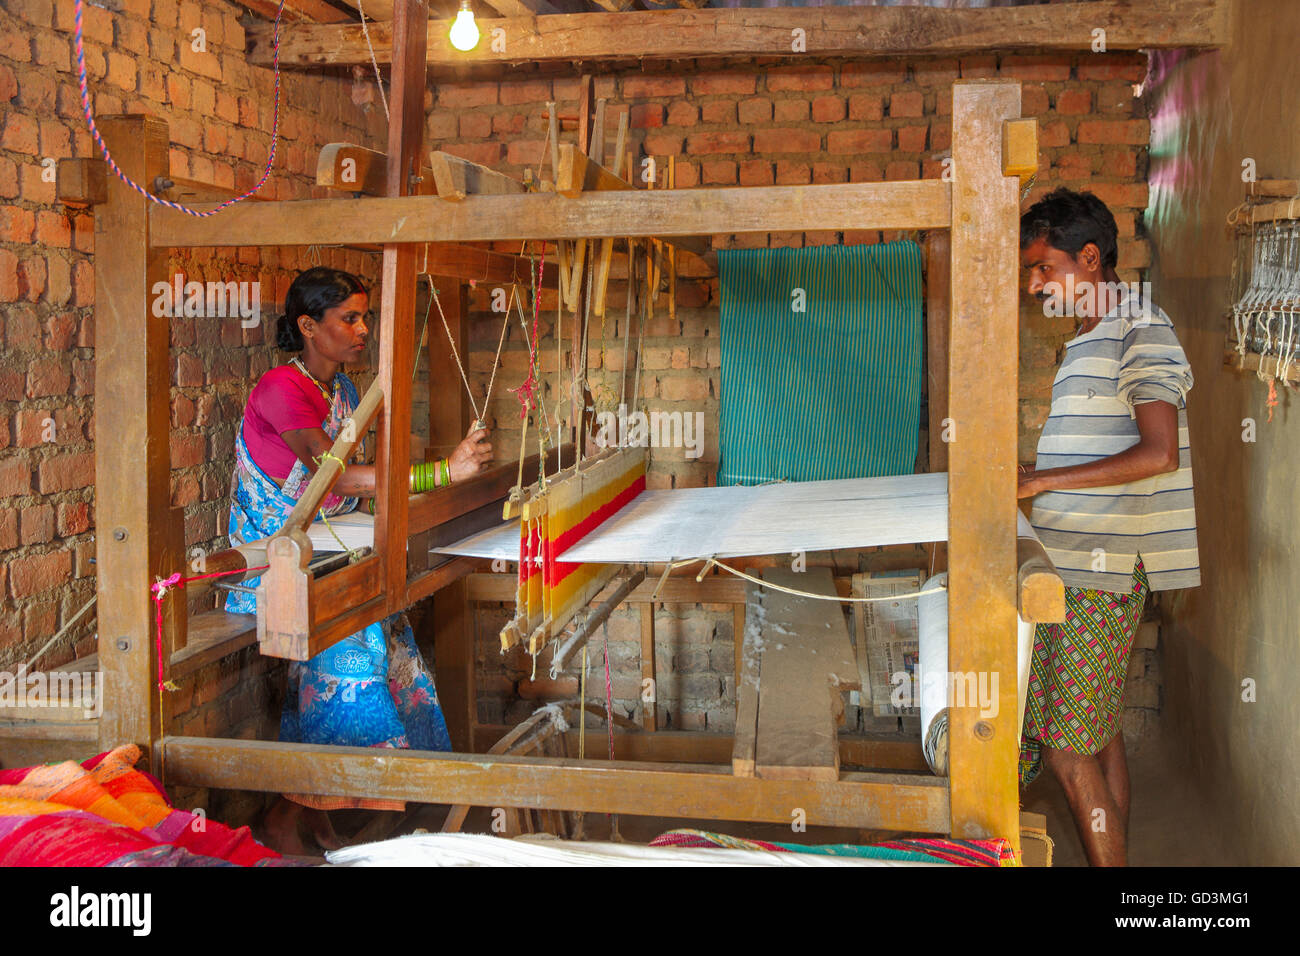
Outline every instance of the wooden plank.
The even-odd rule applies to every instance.
[[[348,216],[340,218],[338,201],[329,199],[239,205],[225,210],[220,217],[196,218],[159,206],[150,211],[153,242],[158,247],[311,245],[326,234],[341,243],[375,243],[452,242],[654,236],[659,238],[763,232],[865,229],[940,229],[950,224],[951,185],[941,180],[780,186],[598,191],[570,198],[547,192],[514,196],[474,196],[457,203],[441,202],[437,197],[363,198],[352,200]]]
[[[732,757],[734,736],[729,734],[674,731],[638,732],[617,728],[615,732],[615,760],[651,762],[725,764]],[[921,749],[919,731],[914,734],[877,734],[839,735],[840,764],[881,770],[895,770],[930,774]],[[501,725],[479,725],[475,728],[474,751],[483,752],[511,728]],[[575,728],[564,739],[576,752],[578,732]],[[591,755],[592,759],[604,759],[602,751]]]
[[[943,832],[948,816],[948,799],[943,780],[918,775],[850,773],[835,781],[798,781],[735,777],[726,765],[650,764],[538,757],[491,756],[169,736],[165,742],[168,778],[171,785],[274,792],[303,792],[482,806],[503,806],[708,819],[790,823],[790,808],[802,808],[808,826],[838,825],[917,832]]]
[[[63,158],[58,161],[56,168],[56,190],[58,201],[75,208],[82,208],[107,202],[107,166],[104,161],[92,158]]]
[[[169,674],[173,680],[177,680],[206,665],[225,658],[257,642],[256,615],[230,613],[223,610],[211,610],[191,616],[188,621],[186,646],[181,650],[173,653],[170,659]]]
[[[525,185],[504,174],[446,152],[434,150],[430,155],[430,165],[437,193],[443,200],[460,201],[471,195],[518,195],[526,192]]]
[[[479,21],[480,29],[502,28],[505,42],[497,48],[484,42],[471,52],[455,51],[448,39],[451,21],[431,21],[428,26],[428,58],[430,65],[457,67],[484,62],[524,62],[749,56],[802,58],[837,55],[901,58],[1019,50],[1093,50],[1097,29],[1104,30],[1108,51],[1187,47],[1197,49],[1222,47],[1229,37],[1228,4],[1222,0],[1153,0],[1138,6],[1124,0],[1099,0],[1095,2],[985,9],[938,9],[926,7],[801,7],[797,24],[805,31],[806,47],[796,54],[791,45],[791,15],[787,9],[731,8],[570,14]],[[288,24],[281,27],[280,61],[283,67],[370,64],[370,54],[360,26]],[[249,64],[271,66],[272,29],[259,24],[245,30]],[[391,60],[391,35],[380,25],[370,31],[378,63]]]
[[[1053,623],[1065,621],[1064,584],[1057,570],[1040,542],[1034,538],[1018,537],[1016,541],[1017,575],[1017,599],[1019,616],[1023,621],[1037,623]]]
[[[756,741],[762,654],[761,648],[763,589],[752,582],[745,582],[747,600],[745,605],[749,626],[744,630],[735,634],[734,640],[740,650],[736,672],[736,694],[737,706],[732,759],[733,773],[739,776],[754,777],[756,764]]]
[[[762,619],[755,629],[762,635],[758,679],[755,775],[771,779],[836,780],[839,774],[838,725],[843,722],[842,690],[861,688],[855,657],[840,604],[767,589],[762,593]],[[837,595],[832,575],[829,568],[815,567],[799,573],[786,568],[765,568],[763,578],[768,582],[813,593]]]
[[[1275,376],[1282,380],[1279,369],[1280,361],[1276,356],[1262,356],[1258,353],[1248,352],[1242,355],[1231,349],[1227,349],[1224,354],[1224,366],[1238,370],[1254,372],[1262,371],[1267,376]],[[1286,384],[1300,384],[1300,363],[1293,363],[1285,378]]]
[[[640,633],[640,656],[642,683],[643,688],[641,706],[641,725],[645,730],[653,732],[657,730],[658,691],[656,662],[654,604],[649,602],[641,602],[636,605],[639,613]],[[648,701],[643,698],[648,688],[650,696]],[[647,689],[646,681],[650,682]]]
[[[928,451],[930,472],[942,472],[948,469],[948,442],[944,440],[945,429],[944,422],[948,418],[949,398],[948,382],[951,267],[951,243],[948,231],[935,231],[928,234],[926,242],[926,329],[927,361],[926,374],[928,405]]]
[[[367,21],[392,21],[394,17],[394,0],[342,0],[346,5],[359,12],[364,11],[364,15]]]
[[[112,437],[95,443],[97,612],[105,695],[104,712],[98,726],[103,750],[129,742],[147,744],[153,737],[158,705],[152,677],[154,612],[149,586],[185,564],[185,555],[168,556],[164,531],[170,516],[170,465],[167,438],[170,422],[169,319],[151,309],[154,283],[165,281],[166,254],[150,244],[149,202],[114,176],[107,182],[107,201],[96,210],[95,311],[98,325],[95,353],[95,403],[98,435]],[[135,115],[100,119],[101,134],[121,169],[137,182],[148,183],[168,172],[168,127],[159,120]]]
[[[1007,838],[1019,849],[1017,762],[1020,726],[1016,685],[1016,554],[1015,549],[1017,405],[1019,301],[1018,179],[1003,175],[1001,167],[1002,122],[1020,116],[1020,84],[1015,81],[955,81],[953,88],[953,182],[950,362],[950,414],[956,426],[949,453],[949,620],[956,622],[949,641],[949,668],[953,673],[1000,674],[996,716],[983,717],[979,705],[950,708],[951,835],[963,839]]]
[[[316,174],[316,184],[330,189],[376,197],[389,195],[387,184],[387,156],[384,152],[349,143],[329,143],[322,147],[318,154]],[[412,192],[418,195],[437,195],[432,169],[424,167]]]
[[[375,549],[383,561],[380,586],[391,614],[403,608],[407,581],[406,548],[408,534],[408,513],[412,376],[407,344],[414,340],[415,277],[418,262],[416,249],[391,235],[384,247],[380,314],[378,378],[386,400],[378,420],[375,471],[377,477]],[[387,193],[392,199],[371,201],[438,203],[430,197],[400,200],[410,192],[410,177],[417,171],[423,154],[426,28],[428,17],[428,0],[408,0],[396,7],[393,23],[394,53],[387,152]]]
[[[516,283],[527,286],[531,283],[531,269],[535,268],[527,258],[494,251],[480,247],[454,243],[427,243],[421,259],[421,272],[435,276],[461,280],[474,280],[481,283]],[[544,262],[542,280],[544,284],[553,284],[559,272],[554,259]]]
[[[485,565],[481,560],[466,558],[452,558],[412,578],[406,590],[406,607],[440,591],[463,578],[477,568]]]

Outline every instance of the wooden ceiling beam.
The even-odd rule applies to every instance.
[[[1228,0],[1152,0],[1139,6],[1124,0],[1099,0],[1095,2],[992,8],[869,7],[773,8],[720,8],[549,15],[480,20],[482,30],[499,27],[505,31],[505,44],[482,43],[471,52],[456,51],[449,43],[450,20],[429,21],[427,59],[432,66],[449,66],[480,62],[523,62],[762,55],[879,57],[949,55],[995,50],[1092,50],[1098,29],[1104,30],[1107,51],[1153,48],[1214,48],[1226,44]],[[282,24],[280,63],[290,67],[369,64],[369,53],[360,25]],[[249,63],[270,66],[272,58],[270,23],[246,30]],[[379,62],[391,62],[392,38],[389,24],[377,23],[369,30]],[[791,29],[796,25],[806,32],[806,50],[795,55],[791,50]]]

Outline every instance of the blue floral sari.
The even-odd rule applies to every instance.
[[[289,685],[281,718],[280,739],[284,741],[366,747],[370,746],[449,751],[451,744],[432,675],[421,657],[405,614],[401,612],[341,640],[307,662],[290,662]],[[269,537],[282,527],[311,477],[302,463],[297,461],[281,489],[253,460],[242,435],[242,424],[236,439],[236,466],[232,481],[232,504],[227,532],[233,545]],[[343,424],[359,404],[357,389],[342,372],[335,375],[330,412],[321,427],[331,439],[336,438]],[[250,592],[230,592],[225,610],[238,613],[256,613],[256,597]],[[320,510],[330,516],[355,510],[360,499],[329,495]],[[326,809],[359,804],[345,799],[294,797]],[[246,585],[256,588],[258,579],[250,579]]]

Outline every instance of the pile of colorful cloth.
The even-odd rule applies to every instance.
[[[1002,867],[1019,865],[1008,841],[1000,839],[990,840],[957,840],[937,838],[913,838],[885,841],[868,845],[839,844],[807,845],[750,840],[699,830],[682,828],[663,833],[648,845],[655,847],[708,847],[802,853],[924,863],[945,863],[953,865]]]
[[[169,804],[161,785],[152,777],[134,768],[141,755],[138,747],[129,744],[79,764],[72,761],[36,767],[0,770],[0,866],[261,866],[286,864],[280,855],[255,842],[246,826],[234,830],[205,816],[176,809]]]

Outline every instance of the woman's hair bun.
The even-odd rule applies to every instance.
[[[359,278],[349,272],[323,267],[314,267],[299,274],[292,283],[285,297],[285,314],[278,319],[276,331],[277,348],[293,352],[300,351],[305,347],[298,321],[299,316],[306,315],[318,322],[322,321],[326,311],[342,303],[355,294],[369,294]]]

